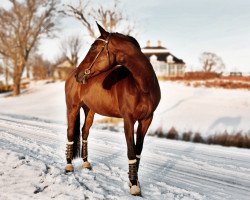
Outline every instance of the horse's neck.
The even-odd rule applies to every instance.
[[[145,93],[149,93],[150,91],[156,89],[154,88],[158,86],[158,82],[155,73],[151,64],[147,58],[140,52],[134,56],[130,57],[127,57],[125,65],[129,70],[132,74],[137,84],[137,85],[141,92]]]

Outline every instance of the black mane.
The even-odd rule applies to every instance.
[[[135,43],[135,47],[136,45],[140,50],[141,48],[138,42],[134,37],[127,35],[127,36],[131,41],[134,45]]]
[[[137,40],[133,37],[129,35],[124,35],[116,32],[115,34],[116,34],[121,37],[125,39],[127,39],[134,44],[137,48],[141,49],[141,48]]]

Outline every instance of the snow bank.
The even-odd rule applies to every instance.
[[[158,108],[157,109],[151,130],[154,130],[161,126],[163,130],[169,130],[172,126],[179,132],[188,132],[186,131],[198,132],[205,135],[224,132],[226,129],[229,133],[239,131],[250,132],[249,122],[250,116],[250,92],[246,90],[230,90],[214,88],[202,88],[204,87],[197,88],[184,86],[183,84],[170,82],[161,82],[162,99]]]
[[[221,133],[227,130],[229,133],[241,131],[250,133],[249,121],[250,117],[250,92],[246,90],[227,90],[223,89],[199,88],[189,87],[179,83],[173,82],[160,82],[162,97],[161,101],[155,113],[153,121],[149,131],[154,131],[160,128],[167,132],[172,126],[180,133],[191,131],[201,133],[204,137],[210,134]],[[45,82],[34,82],[32,86],[19,97],[12,97],[4,98],[2,94],[0,97],[0,104],[1,108],[0,113],[5,113],[19,115],[23,115],[31,117],[61,122],[66,124],[66,112],[64,90],[64,82],[58,82],[46,84]],[[101,118],[101,115],[96,115],[95,119]]]

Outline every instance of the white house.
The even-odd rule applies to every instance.
[[[176,57],[172,54],[171,54],[167,48],[161,46],[161,41],[158,41],[158,45],[156,46],[152,46],[150,45],[150,41],[147,41],[146,47],[142,48],[142,51],[150,61],[153,66],[157,76],[167,76],[171,77],[184,76],[185,70],[185,64],[183,60]]]

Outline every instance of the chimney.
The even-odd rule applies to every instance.
[[[146,43],[146,47],[150,47],[150,41],[149,39]]]
[[[161,41],[159,40],[157,41],[158,47],[161,47]]]

